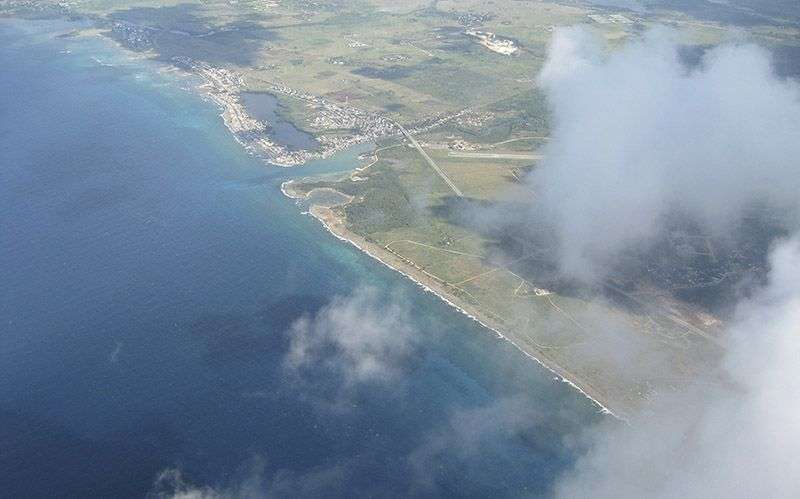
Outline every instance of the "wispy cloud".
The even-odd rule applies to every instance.
[[[675,210],[692,218],[708,233],[720,235],[731,229],[755,202],[768,206],[788,232],[797,232],[800,184],[797,163],[800,152],[800,92],[797,82],[775,78],[767,52],[750,44],[727,44],[708,51],[698,66],[689,68],[680,60],[677,34],[659,29],[609,55],[602,41],[580,28],[557,31],[540,81],[552,104],[555,124],[545,163],[529,179],[540,198],[539,208],[553,218],[560,245],[560,264],[565,273],[590,281],[605,276],[618,254],[633,246],[652,242],[665,228],[664,218]],[[800,244],[796,238],[777,243],[770,256],[769,284],[738,304],[721,340],[725,350],[721,366],[705,365],[708,377],[672,392],[660,392],[630,426],[609,421],[588,432],[589,450],[557,485],[557,497],[635,498],[800,497],[800,468],[795,457],[800,451],[800,354]],[[619,358],[606,357],[622,367],[640,359],[614,347]]]
[[[539,81],[548,96],[555,122],[545,161],[529,179],[537,195],[537,211],[546,212],[555,225],[560,244],[562,269],[570,275],[589,280],[602,275],[621,250],[650,241],[663,229],[663,217],[674,209],[691,217],[716,235],[728,231],[753,202],[765,202],[783,215],[783,222],[796,228],[800,183],[796,167],[800,151],[800,90],[795,82],[774,77],[767,51],[750,44],[726,44],[708,51],[698,66],[690,69],[681,61],[678,35],[660,28],[608,55],[605,43],[581,27],[557,30]]]
[[[754,497],[789,498],[800,497],[800,465],[796,458],[800,450],[800,404],[797,400],[800,386],[800,244],[796,239],[778,246],[772,254],[770,284],[754,297],[740,304],[736,318],[728,332],[728,350],[722,372],[730,382],[725,386],[695,385],[684,391],[661,396],[650,408],[650,415],[629,426],[602,426],[593,432],[591,450],[560,483],[558,497],[633,498],[707,498]]]
[[[455,459],[463,463],[476,462],[476,457],[488,454],[494,442],[507,442],[507,439],[524,431],[528,431],[543,423],[545,414],[533,406],[529,399],[519,396],[499,399],[487,405],[460,409],[453,412],[448,419],[430,431],[423,444],[410,453],[407,459],[413,474],[414,485],[421,491],[431,491],[436,489],[436,475],[434,471],[443,460]]]
[[[265,460],[260,458],[254,458],[248,464],[239,477],[232,484],[215,486],[198,486],[191,483],[178,468],[166,469],[159,474],[148,497],[162,499],[273,499],[290,497],[295,498],[313,498],[333,495],[344,496],[346,469],[345,464],[316,468],[303,472],[296,472],[285,468],[268,473]]]
[[[675,34],[659,30],[609,56],[603,43],[584,30],[558,31],[540,81],[553,107],[555,125],[545,164],[530,177],[541,208],[554,220],[560,243],[560,262],[565,273],[591,280],[603,275],[616,254],[627,247],[650,240],[664,228],[663,217],[675,208],[687,213],[711,231],[724,232],[752,202],[763,201],[779,212],[787,229],[796,230],[800,177],[795,170],[800,148],[800,92],[794,82],[774,78],[766,52],[752,45],[734,44],[710,50],[698,67],[688,68],[681,62]],[[575,466],[555,483],[556,497],[641,498],[800,497],[800,404],[796,400],[800,388],[800,243],[794,238],[776,246],[770,260],[769,284],[739,306],[725,333],[726,354],[720,366],[708,366],[718,383],[698,382],[676,392],[658,394],[646,411],[627,426],[611,419],[585,432],[585,441],[566,445],[568,449],[587,449]],[[403,299],[362,288],[290,326],[290,346],[282,363],[302,389],[334,407],[364,386],[400,387],[419,341]],[[434,495],[437,491],[435,468],[444,460],[483,465],[476,456],[491,454],[494,445],[547,428],[552,413],[542,411],[524,397],[511,397],[454,412],[451,417],[427,429],[427,439],[405,458],[410,494]],[[233,487],[192,488],[176,470],[167,471],[158,482],[166,497],[210,498],[309,496],[347,494],[348,464],[301,473],[257,471]],[[648,348],[628,341],[636,335],[619,333],[625,326],[590,307],[585,312],[597,333],[608,337],[608,351],[592,350],[585,353],[630,369],[661,369],[662,358],[645,357]],[[324,389],[313,388],[323,378]]]
[[[350,295],[336,297],[312,317],[304,317],[296,321],[290,328],[290,347],[284,359],[285,368],[300,381],[308,381],[321,376],[329,382],[326,394],[329,402],[340,403],[361,386],[391,383],[394,390],[400,389],[406,364],[418,341],[405,300],[399,295],[382,294],[373,288],[361,287]]]

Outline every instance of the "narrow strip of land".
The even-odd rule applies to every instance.
[[[610,290],[615,292],[633,301],[647,311],[657,314],[661,317],[665,318],[680,327],[682,327],[689,332],[701,337],[720,348],[724,348],[720,340],[683,319],[673,312],[659,305],[645,302],[641,300],[632,294],[627,292],[619,287],[607,281],[602,285]]]

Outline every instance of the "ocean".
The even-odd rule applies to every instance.
[[[545,497],[561,473],[568,472],[580,450],[580,430],[602,418],[594,405],[514,348],[408,280],[334,237],[281,193],[279,184],[294,177],[352,169],[362,147],[298,169],[270,168],[244,152],[224,127],[217,108],[192,89],[199,82],[126,52],[101,37],[56,36],[77,27],[65,22],[0,20],[0,423],[0,497],[135,497],[190,490],[273,494],[279,496]],[[400,302],[413,346],[392,364],[393,376],[359,382],[321,362],[299,374],[286,366],[298,319],[315,317],[335,296],[346,297],[367,288],[375,305]],[[327,361],[340,353],[324,352]]]

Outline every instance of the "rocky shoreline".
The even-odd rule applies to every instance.
[[[250,153],[260,157],[270,164],[284,167],[299,166],[313,160],[327,158],[351,147],[385,138],[402,136],[403,127],[411,135],[427,132],[453,120],[474,114],[474,110],[467,108],[449,113],[438,114],[404,127],[385,116],[354,107],[337,104],[325,98],[294,89],[280,83],[273,83],[265,92],[301,101],[309,111],[312,132],[321,147],[317,149],[292,150],[273,140],[269,135],[271,124],[251,117],[241,99],[241,94],[253,90],[247,88],[244,76],[235,72],[186,57],[175,57],[171,60],[176,67],[205,80],[198,89],[222,109],[221,116],[226,126],[241,145]],[[351,133],[342,134],[341,130],[347,130]]]
[[[246,150],[273,165],[286,167],[302,165],[312,160],[327,158],[350,147],[384,138],[401,135],[401,127],[389,118],[353,107],[336,104],[324,98],[293,89],[279,83],[273,83],[267,92],[299,100],[306,106],[313,117],[311,124],[320,147],[314,150],[289,150],[286,146],[275,141],[269,135],[271,124],[258,120],[250,115],[242,102],[241,93],[248,91],[244,77],[240,74],[186,57],[174,57],[173,62],[178,68],[205,80],[198,89],[220,107],[222,120],[235,138]],[[471,110],[465,109],[457,112],[434,116],[413,125],[408,131],[413,134],[424,132],[439,126],[448,121],[459,118]],[[340,134],[340,130],[351,130],[348,134]]]
[[[386,117],[355,108],[340,106],[324,98],[293,89],[279,83],[273,83],[267,92],[303,101],[312,111],[316,138],[321,146],[318,150],[293,151],[269,138],[270,124],[257,120],[248,113],[241,99],[241,94],[249,90],[242,74],[187,57],[175,57],[172,61],[174,66],[204,80],[198,89],[220,108],[223,121],[234,137],[247,151],[272,165],[287,167],[302,165],[312,160],[326,158],[353,146],[378,139],[401,135],[401,126]],[[501,329],[495,321],[472,305],[463,301],[448,290],[446,285],[414,264],[350,231],[346,226],[346,220],[329,207],[313,204],[307,212],[322,223],[326,230],[339,239],[349,243],[386,266],[410,279],[426,291],[434,294],[446,303],[485,327],[554,374],[561,381],[567,383],[598,406],[602,412],[624,420],[628,411],[623,407],[617,407],[587,380],[572,373],[553,360],[544,352],[523,347]],[[405,127],[408,134],[416,135],[433,129],[451,120],[459,119],[474,112],[470,107],[455,112],[436,115]],[[281,186],[282,194],[294,199],[305,199],[305,195],[293,190],[290,180]],[[354,130],[351,135],[325,135],[324,130]]]
[[[572,373],[552,359],[543,351],[523,347],[508,334],[502,331],[502,327],[476,307],[464,301],[447,289],[447,285],[414,264],[357,234],[348,229],[346,219],[334,211],[333,207],[322,206],[314,204],[309,207],[307,214],[317,219],[329,233],[340,240],[350,244],[382,264],[408,278],[424,290],[433,294],[450,306],[477,322],[511,344],[527,357],[533,360],[552,373],[559,380],[568,384],[596,405],[600,411],[626,422],[631,408],[622,407],[605,397],[590,381]],[[296,200],[307,199],[307,195],[298,191],[292,187],[293,181],[286,181],[281,186],[281,191],[288,197]]]

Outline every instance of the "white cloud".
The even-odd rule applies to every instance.
[[[800,175],[795,169],[800,153],[800,91],[795,83],[774,78],[766,52],[751,45],[727,45],[709,51],[700,66],[689,71],[679,60],[675,34],[658,30],[608,56],[603,45],[584,30],[558,31],[540,81],[553,107],[555,125],[546,160],[530,179],[540,197],[538,207],[553,217],[561,243],[561,262],[566,273],[594,279],[613,256],[628,246],[649,240],[662,229],[662,217],[674,208],[687,212],[713,231],[724,232],[752,201],[766,201],[782,213],[787,228],[796,229]],[[800,244],[796,238],[778,245],[772,254],[769,285],[739,306],[725,336],[727,352],[720,367],[709,367],[708,377],[677,393],[663,393],[629,426],[610,420],[588,431],[589,451],[556,484],[556,497],[659,498],[800,497],[800,342]],[[336,379],[338,388],[327,395],[338,400],[365,383],[395,383],[402,380],[408,356],[413,355],[416,333],[409,325],[409,311],[395,300],[387,304],[375,290],[360,290],[348,297],[338,297],[314,316],[297,321],[291,328],[291,347],[284,360],[286,368],[303,380],[319,371]],[[407,458],[416,491],[433,491],[432,467],[443,454],[466,460],[517,433],[535,430],[544,416],[521,398],[510,398],[481,408],[458,411]],[[174,497],[209,499],[233,497],[270,497],[269,493],[248,495],[248,491],[279,491],[285,495],[301,485],[309,496],[343,480],[341,468],[301,475],[285,472],[230,489],[192,488],[177,477]],[[643,357],[638,346],[625,343],[595,354],[627,366]],[[620,326],[598,318],[598,328],[614,340]],[[636,368],[653,369],[653,359]]]
[[[797,397],[800,392],[800,244],[797,239],[780,244],[771,256],[770,284],[754,297],[740,304],[735,320],[728,332],[728,350],[721,374],[729,383],[722,387],[699,383],[687,391],[662,397],[651,406],[652,413],[629,426],[609,424],[594,430],[592,449],[559,484],[557,497],[630,498],[738,498],[765,497],[780,499],[800,497],[800,402]]]
[[[538,197],[537,209],[553,217],[560,242],[562,270],[575,277],[590,279],[602,276],[611,260],[625,248],[651,240],[662,227],[662,218],[671,210],[680,210],[701,222],[709,230],[724,234],[741,217],[742,211],[755,201],[765,201],[792,221],[797,220],[800,180],[797,159],[800,155],[800,94],[797,83],[774,77],[767,52],[751,44],[729,44],[708,51],[699,67],[689,70],[680,61],[677,35],[667,30],[655,30],[607,56],[604,44],[582,28],[557,30],[540,81],[553,109],[554,125],[545,160],[530,178]]]
[[[728,44],[709,50],[698,67],[688,68],[680,60],[677,34],[658,29],[608,55],[604,43],[578,28],[557,31],[540,82],[553,108],[554,127],[545,162],[530,178],[542,209],[554,220],[560,244],[560,262],[564,273],[587,280],[603,277],[620,251],[653,241],[664,228],[664,217],[677,210],[699,222],[704,229],[718,236],[731,229],[754,202],[769,206],[789,233],[798,231],[800,200],[800,90],[796,82],[774,77],[767,52],[750,44]],[[771,254],[769,284],[739,305],[722,338],[726,349],[721,366],[706,366],[708,372],[689,387],[672,393],[660,393],[629,426],[612,420],[588,431],[589,451],[557,484],[557,498],[701,498],[800,497],[800,401],[800,245],[797,238],[780,243]],[[616,359],[625,366],[630,358]]]
[[[364,383],[378,383],[394,381],[403,373],[404,362],[411,353],[415,342],[415,332],[411,325],[409,313],[399,297],[394,296],[388,303],[375,289],[361,288],[348,297],[336,297],[313,317],[302,318],[293,324],[290,331],[291,341],[290,348],[285,358],[285,365],[293,372],[301,376],[308,371],[321,369],[340,378],[344,389],[352,388]]]
[[[255,458],[248,464],[243,476],[229,485],[212,487],[208,486],[196,486],[187,481],[182,472],[176,468],[167,469],[161,472],[155,481],[153,489],[147,496],[162,499],[275,499],[288,497],[297,498],[314,498],[329,495],[344,496],[347,471],[344,463],[335,466],[314,468],[301,473],[286,469],[281,469],[270,473],[266,472],[266,462],[260,458]]]

